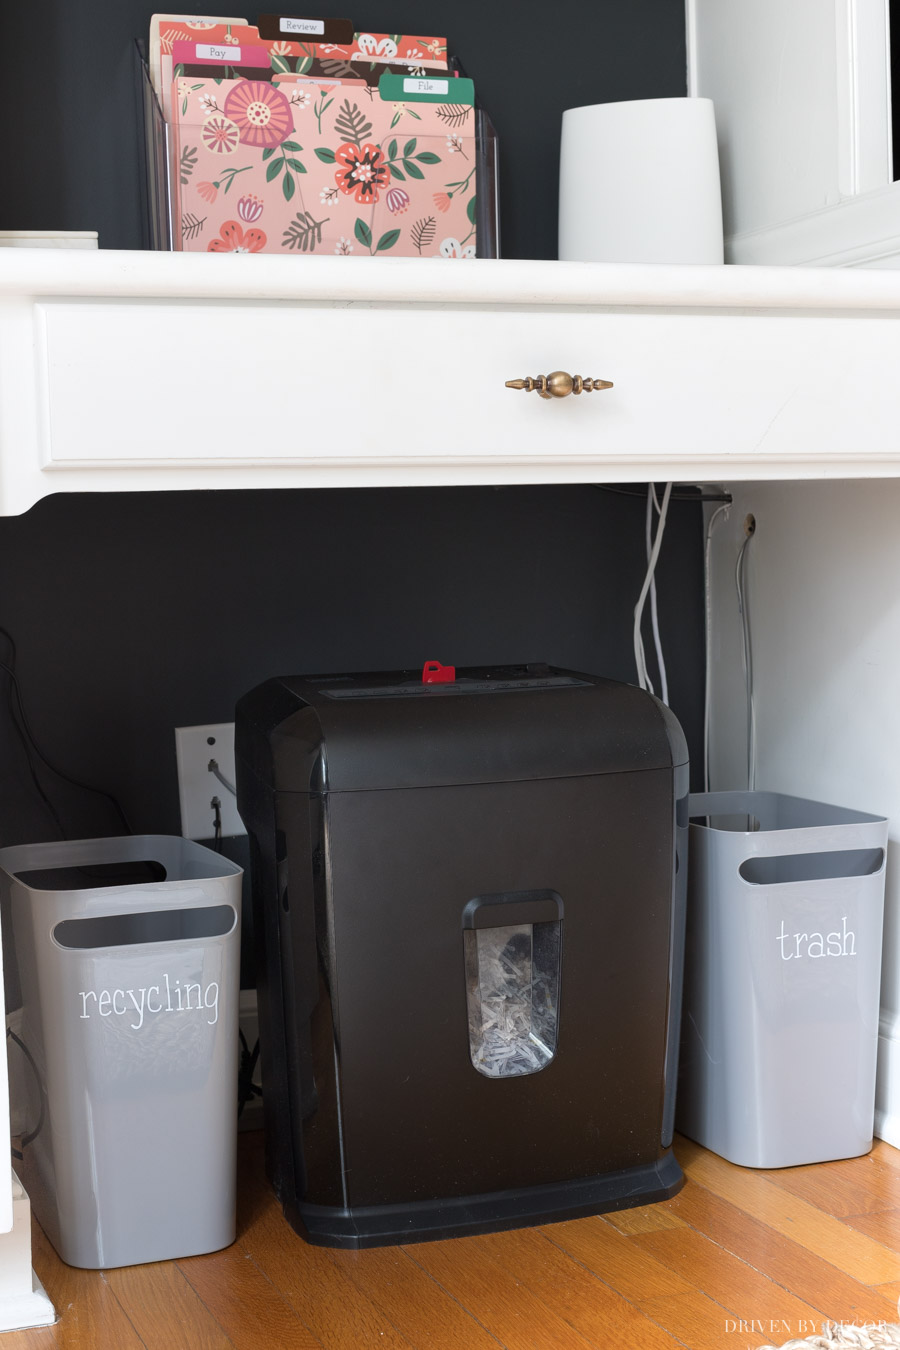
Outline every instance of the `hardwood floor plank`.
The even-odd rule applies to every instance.
[[[543,1233],[533,1229],[522,1229],[475,1239],[487,1256],[498,1263],[600,1350],[616,1342],[638,1347],[642,1350],[677,1350],[678,1342],[603,1281],[552,1243]]]
[[[378,1248],[357,1252],[333,1252],[332,1257],[358,1288],[418,1350],[497,1350],[498,1342],[467,1310],[402,1250],[395,1248]]]
[[[888,1247],[896,1253],[900,1253],[900,1207],[867,1214],[850,1215],[844,1222],[855,1230],[861,1232]]]
[[[233,1344],[189,1282],[178,1263],[165,1262],[118,1269],[107,1273],[108,1282],[148,1350],[230,1350]]]
[[[251,1223],[241,1234],[240,1243],[273,1283],[286,1297],[326,1350],[361,1350],[365,1347],[380,1347],[384,1350],[408,1350],[410,1342],[337,1264],[328,1249],[311,1246],[289,1228],[273,1197],[257,1213]]]
[[[660,1204],[654,1204],[608,1213],[601,1216],[605,1222],[624,1235],[629,1236],[683,1226],[683,1221]]]
[[[43,1328],[35,1328],[4,1333],[1,1344],[4,1350],[49,1350],[61,1344],[57,1335],[57,1330],[55,1326]]]
[[[741,1342],[728,1332],[737,1319],[727,1310],[695,1288],[681,1294],[650,1300],[645,1305],[648,1315],[661,1323],[693,1350],[722,1350],[724,1346],[742,1350]],[[761,1344],[761,1339],[754,1344]]]
[[[279,1350],[320,1350],[320,1344],[295,1310],[247,1253],[237,1244],[221,1252],[179,1263],[185,1277],[232,1342],[236,1350],[258,1350],[261,1345],[277,1346]]]
[[[833,1216],[843,1218],[857,1214],[871,1213],[900,1206],[900,1172],[881,1162],[870,1154],[860,1158],[794,1168],[765,1170],[758,1173],[777,1185]]]
[[[263,1132],[248,1132],[239,1136],[238,1154],[240,1179],[238,1215],[239,1244],[283,1293],[326,1350],[354,1350],[372,1345],[391,1350],[408,1350],[409,1341],[344,1268],[335,1259],[345,1254],[305,1243],[287,1224],[264,1173]]]
[[[873,1149],[870,1155],[880,1163],[892,1167],[896,1170],[900,1170],[900,1150],[883,1140],[876,1138],[873,1143]]]
[[[900,1323],[900,1281],[877,1286],[877,1292],[882,1295],[885,1299],[894,1303],[896,1314],[892,1320],[897,1323]]]
[[[119,1347],[123,1350],[141,1350],[143,1343],[102,1272],[80,1270],[66,1265],[61,1261],[38,1225],[32,1224],[32,1256],[34,1268],[42,1282],[57,1312],[59,1320],[55,1328],[56,1343],[68,1350],[94,1350],[101,1346]]]
[[[807,1321],[817,1324],[823,1319],[819,1310],[791,1293],[731,1253],[725,1251],[711,1239],[691,1228],[686,1226],[636,1236],[631,1241],[689,1280],[738,1318],[746,1321],[787,1322],[794,1326]]]
[[[665,1204],[695,1229],[785,1288],[832,1320],[849,1322],[892,1321],[896,1310],[887,1298],[848,1275],[840,1268],[816,1255],[794,1240],[779,1233],[748,1213],[690,1180],[684,1190]]]
[[[509,1271],[485,1254],[483,1249],[475,1245],[480,1239],[463,1239],[421,1244],[404,1248],[411,1258],[434,1278],[464,1306],[509,1350],[587,1350],[590,1343],[555,1311],[549,1308]]]
[[[685,1278],[642,1249],[638,1240],[619,1234],[600,1217],[548,1226],[542,1230],[547,1238],[608,1283],[666,1331],[695,1350],[721,1350],[723,1327],[728,1311],[705,1294],[692,1279]]]
[[[628,1238],[612,1229],[600,1216],[545,1226],[540,1230],[548,1240],[586,1267],[639,1308],[643,1308],[647,1302],[691,1292],[695,1285],[643,1251]]]
[[[678,1159],[690,1177],[786,1236],[791,1237],[812,1252],[837,1265],[862,1283],[869,1285],[885,1283],[900,1277],[900,1256],[863,1234],[853,1231],[836,1219],[752,1170],[738,1167],[688,1141],[683,1141],[676,1148]]]

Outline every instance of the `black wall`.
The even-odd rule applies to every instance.
[[[232,719],[236,697],[273,674],[421,666],[429,658],[459,665],[540,660],[633,681],[632,613],[644,573],[644,498],[588,486],[60,495],[46,499],[24,516],[0,521],[1,622],[17,641],[17,672],[35,738],[60,768],[117,794],[138,832],[180,832],[173,728]],[[698,756],[702,711],[702,534],[698,504],[674,501],[659,566],[660,617],[670,676],[670,697]],[[55,838],[58,831],[33,782],[6,708],[0,701],[0,844]],[[38,776],[71,838],[118,832],[120,824],[106,799],[75,788],[41,768]],[[9,662],[9,649],[0,637],[0,661]]]
[[[587,103],[685,94],[684,0],[559,0],[550,6],[531,0],[351,0],[317,0],[313,12],[324,17],[347,15],[362,28],[444,35],[475,81],[479,96],[495,122],[501,145],[501,213],[504,257],[555,258],[559,132],[562,109]],[[103,248],[137,248],[141,242],[136,161],[137,136],[132,39],[146,35],[153,6],[138,0],[45,0],[38,11],[29,4],[4,5],[4,41],[0,55],[0,107],[5,115],[4,190],[0,197],[0,229],[98,229]],[[254,22],[261,9],[237,7],[242,16]],[[22,60],[21,46],[35,53],[34,59]]]

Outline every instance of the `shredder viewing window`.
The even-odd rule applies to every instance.
[[[518,923],[492,927],[467,928],[464,932],[470,1060],[479,1072],[490,1078],[522,1076],[540,1071],[553,1060],[557,1046],[561,922],[557,920],[533,923]]]

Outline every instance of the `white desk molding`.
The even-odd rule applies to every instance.
[[[576,263],[319,258],[18,250],[0,254],[0,514],[17,514],[54,492],[618,481],[895,476],[900,468],[900,279],[885,273],[730,267],[613,266]],[[551,400],[507,388],[506,381],[558,370],[614,383],[610,390]]]

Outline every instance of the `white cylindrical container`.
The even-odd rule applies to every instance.
[[[564,111],[562,125],[559,216],[559,258],[563,260],[700,264],[720,264],[724,261],[720,180],[713,101],[701,98],[662,98],[585,106]]]

